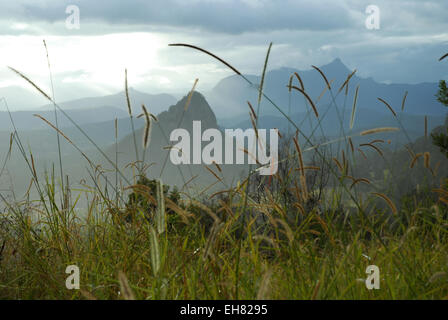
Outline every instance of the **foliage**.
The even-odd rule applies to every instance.
[[[126,222],[131,222],[136,212],[143,212],[145,218],[149,221],[153,221],[157,206],[157,180],[148,178],[144,175],[140,175],[135,186],[135,189],[130,193],[124,210]],[[170,200],[175,205],[179,205],[181,196],[176,185],[170,191],[170,186],[163,185],[163,198]],[[172,209],[169,208],[165,210],[168,218],[168,225],[171,226],[179,221]]]
[[[448,159],[448,115],[445,122],[445,125],[446,133],[442,132],[436,133],[431,134],[433,142],[433,144],[439,147],[441,152],[445,154]],[[441,80],[439,84],[439,90],[436,96],[438,101],[444,105],[448,107],[448,90],[447,85],[445,80]]]

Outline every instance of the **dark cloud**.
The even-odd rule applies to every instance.
[[[114,28],[141,30],[148,27],[162,29],[168,28],[187,29],[198,29],[204,31],[233,34],[240,34],[246,32],[266,32],[280,30],[304,30],[313,31],[358,30],[363,28],[366,15],[365,10],[368,5],[372,4],[371,0],[343,0],[339,1],[329,0],[218,0],[135,0],[131,1],[113,0],[39,0],[0,0],[0,20],[11,22],[19,21],[33,25],[46,23],[45,28],[60,34],[66,32],[63,24],[67,16],[65,11],[68,5],[76,5],[80,8],[82,24],[87,24],[87,28],[82,27],[78,34],[100,33],[108,31],[99,24],[106,24]],[[401,0],[397,1],[377,0],[373,4],[381,8],[381,27],[384,31],[396,34],[424,33],[437,31],[446,33],[448,6],[448,0]],[[27,33],[33,32],[32,28],[21,32]],[[88,27],[95,23],[99,28]],[[11,34],[21,33],[12,29]],[[3,34],[9,32],[2,27]]]
[[[210,31],[235,34],[250,31],[264,31],[288,29],[293,30],[322,30],[347,28],[353,25],[353,21],[343,2],[339,2],[327,0],[314,2],[299,0],[272,1],[258,0],[197,1],[159,0],[144,1],[100,0],[95,1],[83,0],[76,1],[41,1],[37,2],[23,1],[17,1],[15,5],[9,5],[8,13],[0,13],[4,17],[19,19],[28,19],[36,21],[56,22],[64,20],[66,16],[65,9],[70,3],[79,6],[83,21],[104,21],[110,24],[135,24],[199,28]]]
[[[224,77],[231,74],[228,69],[211,58],[189,49],[168,47],[170,42],[183,42],[195,44],[216,53],[244,73],[258,74],[262,69],[267,47],[271,40],[274,44],[269,62],[270,69],[284,66],[307,70],[312,65],[324,65],[339,56],[351,69],[357,68],[362,77],[373,77],[376,81],[409,83],[432,82],[448,77],[448,66],[436,60],[448,51],[448,0],[422,0],[316,0],[312,1],[298,0],[145,0],[124,1],[120,0],[72,0],[68,1],[46,0],[37,1],[33,0],[0,1],[0,34],[7,35],[31,34],[44,37],[48,35],[83,36],[139,32],[155,33],[163,43],[157,54],[157,60],[160,70],[153,70],[145,75],[150,80],[139,83],[142,88],[155,88],[162,91],[172,88],[186,90],[192,86],[189,82],[199,77],[201,86],[211,86]],[[367,30],[364,24],[366,17],[366,7],[373,4],[381,9],[381,30]],[[66,7],[73,4],[81,9],[81,30],[65,29]],[[167,78],[172,82],[165,85],[159,83],[162,78]],[[79,74],[73,73],[70,77],[79,78]],[[25,28],[13,24],[26,24]]]

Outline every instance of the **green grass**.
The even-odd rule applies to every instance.
[[[105,192],[103,175],[88,158],[91,180],[90,187],[71,191],[68,183],[61,189],[53,173],[41,182],[34,168],[34,161],[21,145],[19,134],[15,131],[14,139],[28,166],[40,200],[13,202],[1,197],[6,208],[0,217],[0,299],[7,299],[187,299],[448,299],[448,211],[445,203],[431,197],[432,189],[424,196],[411,195],[394,204],[385,194],[377,202],[368,186],[353,188],[353,168],[363,158],[357,157],[346,142],[342,150],[346,134],[341,134],[336,153],[320,148],[312,148],[316,160],[310,164],[331,177],[327,181],[323,175],[312,178],[310,171],[302,169],[297,154],[302,152],[298,139],[294,149],[290,140],[278,174],[272,177],[258,180],[252,175],[227,192],[200,199],[178,198],[167,192],[159,181],[144,180],[141,176],[127,180],[110,158],[116,174],[115,185],[109,184],[109,189],[116,189],[118,176],[127,181],[138,181],[135,185],[126,184],[126,189]],[[380,290],[368,290],[365,285],[366,269],[370,265],[377,265],[380,271]],[[77,265],[80,270],[80,290],[68,290],[64,284],[68,275],[65,271],[68,265]],[[88,208],[80,212],[76,202],[87,198]],[[308,148],[313,146],[311,137],[300,136],[302,143]],[[266,99],[280,110],[263,92],[260,84],[259,100]],[[448,193],[442,189],[437,191],[442,200]],[[20,76],[42,92],[32,81],[15,71]],[[299,127],[284,115],[300,135]],[[106,154],[90,139],[101,155]],[[337,94],[350,84],[346,81]],[[335,108],[333,89],[329,87]],[[121,194],[129,196],[128,200],[120,198]],[[220,59],[240,76],[238,71]],[[315,116],[310,107],[309,116]],[[56,133],[67,139],[61,131]]]
[[[72,212],[51,217],[44,216],[34,222],[25,216],[18,215],[10,220],[9,235],[1,234],[7,240],[2,255],[0,278],[0,299],[80,299],[93,296],[99,299],[121,299],[118,272],[124,272],[137,299],[255,299],[259,298],[278,299],[443,299],[448,297],[448,221],[442,217],[442,208],[418,209],[412,212],[401,212],[401,219],[386,218],[371,214],[369,223],[353,218],[343,222],[335,212],[323,217],[311,211],[296,227],[282,217],[282,211],[271,215],[270,232],[264,235],[256,231],[254,219],[246,221],[244,238],[239,238],[235,232],[239,225],[238,212],[242,204],[242,199],[233,204],[233,210],[214,223],[223,223],[216,234],[207,233],[199,219],[192,217],[184,224],[172,214],[167,231],[157,235],[158,257],[150,255],[155,248],[151,244],[151,222],[141,216],[128,223],[116,220],[101,203],[95,203],[86,217],[82,220]],[[364,282],[366,266],[374,264],[380,268],[381,290],[367,290]],[[65,268],[73,263],[80,268],[81,290],[69,290],[65,288]],[[367,225],[374,225],[381,237],[374,236]],[[160,267],[156,272],[154,258],[160,259]],[[235,267],[240,252],[238,275]],[[241,251],[238,250],[237,242],[241,240]]]

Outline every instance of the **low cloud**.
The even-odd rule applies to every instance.
[[[200,90],[208,90],[224,77],[233,74],[227,68],[210,57],[189,49],[168,47],[168,43],[179,42],[192,43],[216,53],[244,73],[260,74],[269,42],[274,43],[269,62],[270,69],[286,66],[301,69],[309,69],[311,65],[324,65],[339,56],[351,69],[357,68],[360,76],[373,77],[376,81],[409,83],[432,82],[448,77],[448,67],[436,60],[448,51],[448,33],[446,19],[448,15],[448,2],[444,0],[434,1],[406,0],[389,1],[383,0],[368,1],[360,0],[317,0],[312,2],[301,0],[272,1],[264,0],[169,0],[135,1],[101,0],[96,1],[78,0],[64,1],[48,0],[38,1],[26,0],[8,1],[0,0],[0,60],[6,65],[13,65],[43,83],[48,83],[48,72],[41,39],[47,39],[56,79],[66,85],[76,85],[80,93],[87,93],[89,88],[111,92],[122,89],[124,68],[128,68],[133,87],[150,92],[184,92],[189,89],[195,78],[199,78]],[[367,30],[365,26],[366,8],[370,3],[380,7],[381,26],[379,30]],[[70,30],[65,27],[66,5],[76,5],[80,8],[81,26],[80,30]],[[2,83],[18,83],[14,76],[5,71]]]

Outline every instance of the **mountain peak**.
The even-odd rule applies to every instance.
[[[322,69],[327,73],[337,74],[345,76],[345,74],[350,72],[350,71],[347,66],[343,63],[341,59],[337,57],[333,61],[328,64],[322,66],[321,69]]]
[[[338,57],[334,59],[331,63],[332,64],[343,64],[342,60]]]
[[[194,91],[189,102],[188,104],[189,95],[189,94],[186,95],[174,105],[171,106],[168,111],[163,112],[158,116],[159,120],[164,119],[169,122],[173,122],[173,121],[177,123],[178,119],[183,118],[186,122],[190,122],[194,120],[199,120],[203,122],[204,127],[210,128],[211,127],[217,127],[217,122],[216,117],[210,106],[205,98],[200,92]],[[186,109],[187,103],[189,108]]]

